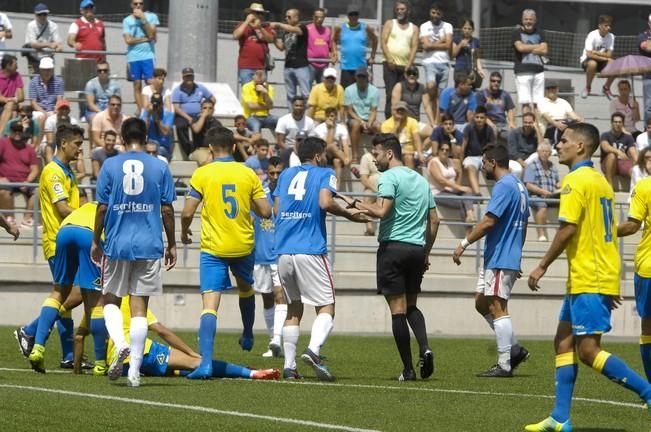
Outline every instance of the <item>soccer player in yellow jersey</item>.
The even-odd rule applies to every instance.
[[[621,223],[617,229],[618,236],[627,236],[638,232],[644,222],[644,230],[642,239],[637,248],[635,258],[635,270],[634,281],[636,308],[642,320],[641,325],[640,350],[643,364],[648,382],[651,382],[651,178],[645,178],[636,184],[632,194],[627,221]]]
[[[533,432],[552,431],[571,431],[570,408],[574,385],[578,371],[578,359],[613,381],[635,392],[645,401],[651,411],[651,385],[617,357],[600,348],[601,335],[610,330],[611,311],[619,301],[620,258],[617,246],[617,230],[613,211],[614,191],[603,175],[594,169],[591,157],[599,145],[599,134],[597,128],[588,123],[577,123],[566,128],[558,146],[559,161],[570,167],[570,173],[563,178],[559,215],[560,227],[549,249],[538,265],[530,274],[528,283],[531,290],[538,291],[539,282],[553,261],[565,250],[568,263],[567,293],[561,310],[555,339],[556,361],[556,405],[551,415],[539,423],[527,425],[524,430]]]
[[[199,204],[203,202],[201,217],[200,289],[203,305],[199,330],[199,346],[202,359],[201,365],[187,378],[210,378],[212,374],[212,356],[221,292],[232,287],[228,272],[229,268],[235,276],[240,298],[239,303],[244,328],[240,343],[244,350],[251,351],[253,344],[253,328],[255,309],[252,272],[254,265],[254,230],[250,211],[263,218],[271,217],[271,208],[257,174],[245,165],[235,162],[232,156],[235,146],[233,134],[228,128],[216,127],[207,131],[205,138],[215,161],[197,169],[192,176],[190,183],[191,188],[182,213],[181,222],[182,226],[181,239],[185,245],[191,243],[191,223]]]
[[[83,130],[76,126],[61,126],[56,131],[57,153],[53,160],[45,166],[41,174],[39,185],[39,201],[43,226],[43,248],[45,257],[48,261],[51,271],[54,277],[54,260],[56,245],[56,237],[63,219],[72,213],[79,205],[79,192],[75,176],[70,167],[70,163],[78,159],[83,141]],[[69,301],[62,305],[68,296],[59,291],[55,285],[52,293],[43,304],[40,315],[52,316],[60,321],[59,329],[64,357],[62,364],[72,366],[72,354],[73,322],[71,316],[71,310],[81,303],[81,294],[77,288]],[[20,328],[15,332],[22,349],[22,340],[34,335],[34,347],[39,346],[36,353],[32,347],[29,355],[32,368],[40,372],[44,372],[42,352],[37,352],[42,348],[50,329],[49,325],[39,330],[38,320],[34,322],[25,328]]]

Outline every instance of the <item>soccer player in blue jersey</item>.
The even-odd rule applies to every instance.
[[[176,198],[174,182],[167,164],[144,152],[147,136],[146,124],[140,119],[130,118],[123,123],[121,133],[127,151],[109,159],[103,165],[97,180],[97,199],[98,203],[91,255],[96,262],[102,262],[103,274],[104,313],[107,330],[115,343],[116,352],[108,371],[109,379],[116,380],[121,374],[121,364],[128,355],[131,359],[128,380],[128,386],[136,387],[140,386],[140,370],[147,333],[147,311],[149,296],[162,294],[161,259],[164,255],[166,271],[176,265],[176,247],[174,235],[174,215],[173,202]],[[126,343],[123,331],[123,320],[120,310],[121,298],[130,294],[131,319],[130,344]],[[167,239],[167,247],[164,252],[162,233],[164,227]],[[106,239],[101,241],[103,233]]]
[[[337,179],[332,169],[322,167],[326,164],[325,141],[315,137],[308,137],[298,148],[298,156],[302,165],[286,169],[280,176],[277,186],[273,193],[276,219],[276,235],[275,242],[280,278],[289,302],[286,321],[282,332],[285,357],[283,376],[287,379],[300,378],[296,364],[296,350],[304,304],[314,305],[317,315],[312,327],[310,343],[301,356],[305,363],[311,366],[319,379],[331,381],[335,379],[320,357],[320,350],[332,330],[335,307],[335,296],[332,274],[327,256],[327,245],[325,219],[327,212],[357,222],[368,222],[367,218],[359,210],[344,209],[335,202]]]
[[[484,377],[512,377],[514,369],[529,357],[528,351],[519,345],[514,333],[508,309],[508,303],[514,284],[521,274],[522,248],[526,237],[527,223],[529,215],[529,197],[526,189],[520,180],[509,172],[509,160],[507,148],[503,146],[488,146],[484,151],[482,168],[488,180],[496,180],[485,215],[454,251],[453,260],[457,265],[461,264],[460,258],[468,246],[486,236],[484,256],[484,267],[480,270],[475,297],[475,307],[495,332],[498,356],[497,364],[477,376]]]
[[[277,256],[274,250],[275,224],[273,216],[269,218],[262,218],[252,213],[254,219],[255,239],[255,263],[253,273],[254,279],[253,290],[261,294],[263,301],[263,312],[266,326],[271,338],[266,352],[261,355],[264,357],[279,357],[283,354],[281,342],[283,325],[287,315],[287,304],[278,273]],[[279,157],[273,156],[268,160],[267,180],[263,185],[263,189],[272,207],[273,199],[272,194],[276,187],[279,176],[283,169],[283,162]]]
[[[556,395],[555,406],[550,416],[538,423],[527,425],[524,429],[529,432],[571,432],[570,409],[574,386],[578,372],[578,360],[617,383],[637,393],[646,403],[651,414],[651,384],[639,375],[620,359],[601,348],[601,336],[610,330],[611,310],[619,303],[620,289],[620,257],[618,250],[616,221],[614,217],[614,191],[601,172],[595,170],[591,159],[600,142],[598,128],[586,123],[577,123],[567,127],[557,147],[560,162],[570,167],[570,172],[563,178],[559,212],[560,226],[549,249],[536,268],[531,272],[528,282],[529,288],[534,291],[540,289],[539,282],[555,259],[565,250],[568,264],[567,292],[561,310],[555,340],[556,362]]]

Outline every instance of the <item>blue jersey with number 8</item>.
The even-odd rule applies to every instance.
[[[163,257],[163,245],[161,215],[161,204],[172,204],[176,197],[174,182],[167,164],[144,152],[130,151],[108,159],[103,164],[97,180],[97,201],[108,206],[105,219],[105,241],[103,246],[105,255],[111,259],[132,260],[157,259]]]
[[[275,248],[277,254],[294,254],[323,255],[327,253],[327,244],[325,220],[326,211],[320,208],[319,201],[319,194],[322,189],[327,189],[331,194],[336,194],[336,186],[337,180],[333,169],[319,167],[307,164],[287,169],[280,175],[277,186],[272,195],[279,200],[279,207],[276,216],[276,231]]]

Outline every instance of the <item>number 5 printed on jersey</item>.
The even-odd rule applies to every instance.
[[[224,212],[226,216],[231,219],[235,219],[238,213],[238,204],[236,198],[232,195],[235,194],[236,186],[235,184],[222,184],[222,198],[225,205],[231,209],[225,208]]]

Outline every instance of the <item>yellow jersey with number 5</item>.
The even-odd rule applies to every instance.
[[[644,224],[644,229],[642,238],[636,250],[635,259],[635,273],[644,278],[651,278],[651,177],[647,177],[636,184],[632,192],[631,200],[628,215],[628,217],[636,220]]]
[[[254,229],[252,219],[250,215],[252,201],[258,199],[267,199],[259,178],[253,170],[241,163],[235,162],[233,158],[221,158],[199,168],[193,173],[190,183],[191,188],[188,199],[197,199],[203,201],[203,207],[201,213],[201,251],[220,257],[229,258],[243,257],[252,253],[254,245]]]
[[[618,252],[616,223],[614,211],[614,191],[603,175],[595,170],[590,160],[575,164],[562,181],[559,215],[559,221],[576,225],[577,229],[566,249],[568,265],[568,277],[567,286],[568,294],[594,293],[606,295],[620,295],[620,257]]]

